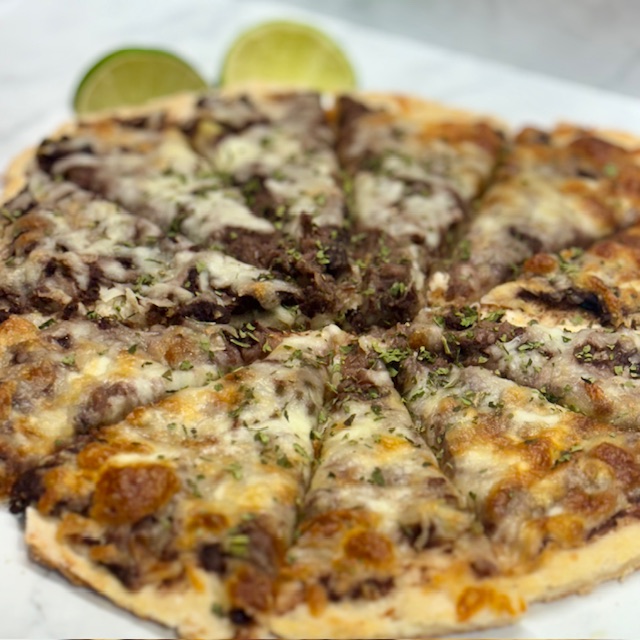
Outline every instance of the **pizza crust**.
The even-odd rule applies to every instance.
[[[457,599],[445,590],[427,592],[418,588],[399,591],[389,597],[373,602],[351,602],[329,603],[321,618],[315,617],[304,604],[275,621],[270,629],[286,638],[307,637],[311,638],[396,637],[411,637],[418,634],[430,636],[511,624],[523,613],[527,605],[549,601],[575,594],[585,594],[604,581],[623,578],[640,567],[640,549],[637,542],[640,537],[640,522],[631,521],[604,535],[582,548],[563,550],[550,553],[544,558],[540,567],[532,572],[512,578],[489,579],[481,584],[487,593],[494,593],[495,602],[510,602],[513,610],[496,611],[489,606],[481,609],[466,622],[461,622],[454,606]],[[459,584],[458,599],[464,590]],[[380,611],[388,612],[381,619]]]
[[[57,524],[55,520],[44,517],[33,508],[28,508],[26,515],[26,543],[33,559],[57,571],[76,584],[88,587],[139,617],[155,621],[179,631],[181,636],[187,638],[225,638],[233,636],[233,627],[226,618],[218,617],[211,613],[211,606],[215,599],[213,591],[209,586],[213,578],[207,573],[207,580],[199,580],[199,589],[194,585],[187,595],[182,591],[160,590],[150,586],[135,592],[129,591],[112,575],[105,569],[99,568],[67,545],[60,542],[57,537]]]
[[[540,567],[530,573],[519,576],[512,581],[512,587],[527,603],[546,602],[570,595],[588,593],[599,584],[606,581],[623,578],[640,567],[640,521],[630,520],[622,524],[581,548],[561,550],[550,553],[543,559]]]
[[[462,585],[419,587],[397,589],[393,594],[376,601],[343,601],[336,603],[328,603],[321,616],[314,616],[305,604],[272,621],[271,630],[284,638],[392,638],[429,637],[512,624],[525,612],[526,606],[523,599],[511,589],[511,585],[505,584],[506,589],[497,588],[492,585]],[[461,619],[459,609],[466,598],[484,603],[466,619]]]
[[[0,205],[14,197],[26,186],[28,169],[35,158],[36,151],[36,147],[30,147],[22,152],[11,161],[4,175],[4,187],[0,199]]]
[[[450,122],[459,123],[474,123],[483,122],[507,132],[511,127],[503,120],[489,115],[449,106],[438,102],[406,95],[376,92],[364,92],[351,95],[355,99],[360,100],[372,108],[378,108],[386,110],[395,117],[416,121],[426,125],[431,124]]]

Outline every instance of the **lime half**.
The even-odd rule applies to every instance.
[[[284,85],[330,91],[350,90],[356,86],[356,80],[354,70],[342,49],[327,35],[308,25],[286,21],[275,21],[261,24],[241,34],[229,49],[223,64],[221,82],[222,86],[243,85],[251,83]]]
[[[197,72],[187,63],[173,54],[162,50],[148,49],[121,49],[108,54],[93,65],[85,75],[77,88],[73,101],[74,108],[77,113],[83,114],[117,107],[139,105],[151,99],[180,92],[203,89],[208,85]]]

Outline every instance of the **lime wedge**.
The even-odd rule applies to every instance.
[[[225,87],[254,83],[284,85],[330,91],[350,90],[356,86],[355,73],[344,52],[329,36],[308,25],[286,21],[274,21],[261,24],[241,34],[229,49],[223,64],[221,83]]]
[[[93,65],[82,79],[76,91],[73,102],[76,113],[83,114],[117,107],[139,105],[151,99],[184,91],[198,90],[207,87],[206,82],[202,78],[190,65],[173,54],[165,51],[152,49],[121,49],[108,54]]]

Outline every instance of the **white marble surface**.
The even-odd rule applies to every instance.
[[[0,0],[0,168],[25,145],[32,144],[68,117],[70,96],[76,80],[92,59],[110,49],[127,45],[146,45],[170,48],[192,61],[207,77],[214,78],[224,51],[239,30],[265,18],[297,18],[317,24],[339,40],[353,60],[363,88],[412,92],[465,107],[496,113],[515,125],[530,122],[549,124],[561,118],[599,126],[623,128],[640,134],[640,100],[536,75],[373,30],[324,15],[310,13],[301,7],[253,0],[127,0],[29,0]],[[70,585],[59,577],[28,562],[17,520],[0,508],[0,638],[86,637],[166,637],[167,631],[152,624],[139,621],[85,590]],[[637,602],[640,597],[640,575],[634,575],[623,584],[605,584],[591,595],[536,607],[517,625],[490,633],[494,637],[637,638]]]
[[[640,97],[640,42],[638,38],[640,23],[640,3],[636,0],[322,0],[283,0],[289,4],[316,10],[421,41],[569,80]]]

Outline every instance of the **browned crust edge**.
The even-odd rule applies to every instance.
[[[640,522],[635,519],[618,522],[618,526],[580,548],[553,551],[547,555],[538,569],[532,572],[513,579],[513,588],[529,603],[546,602],[571,595],[590,593],[597,585],[607,581],[621,579],[640,568]]]
[[[417,632],[421,636],[463,632],[513,623],[518,617],[499,616],[490,610],[482,609],[466,623],[457,622],[451,600],[436,592],[426,600],[424,591],[416,589],[402,591],[382,600],[369,603],[331,603],[320,619],[313,616],[304,604],[276,620],[271,629],[286,638],[305,637],[322,638],[375,637],[414,637],[416,629],[390,623],[382,626],[379,621],[379,611],[390,610],[404,611],[413,622],[428,620]],[[630,520],[580,548],[548,552],[537,569],[524,575],[488,579],[479,584],[500,594],[507,594],[511,602],[521,601],[527,605],[549,601],[572,595],[589,593],[601,582],[623,578],[640,567],[640,521]]]
[[[27,509],[25,538],[31,557],[41,564],[56,570],[76,585],[86,586],[123,608],[144,619],[155,621],[170,628],[177,629],[182,637],[195,638],[233,638],[233,627],[230,622],[211,613],[211,605],[215,600],[210,590],[203,584],[201,589],[192,589],[188,600],[182,591],[159,591],[149,586],[135,592],[129,591],[108,571],[100,568],[57,539],[57,524],[55,520],[44,517],[32,508]]]

